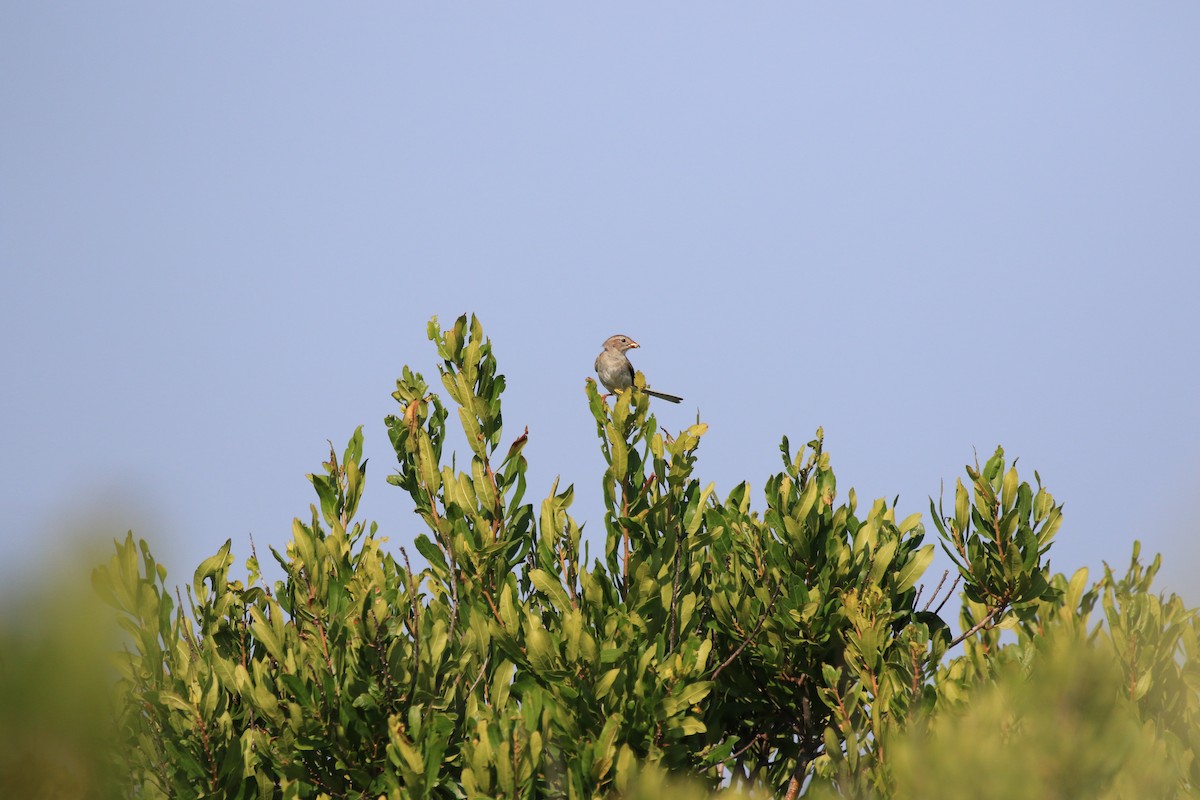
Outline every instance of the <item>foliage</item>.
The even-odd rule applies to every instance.
[[[0,621],[0,798],[102,798],[116,795],[122,788],[122,777],[107,756],[113,733],[109,687],[112,677],[105,670],[106,657],[114,643],[102,618],[96,613],[95,600],[77,570],[63,568],[43,577],[48,579],[15,595],[7,585]]]
[[[419,374],[405,368],[393,395],[400,408],[386,421],[399,468],[389,481],[407,492],[426,531],[414,543],[428,565],[415,571],[407,553],[355,518],[366,474],[361,430],[311,478],[318,500],[284,552],[271,551],[286,577],[268,588],[252,555],[246,581],[231,580],[231,543],[198,567],[185,603],[174,600],[147,546],[127,537],[94,583],[121,615],[130,647],[119,659],[125,765],[138,797],[589,797],[662,794],[663,780],[698,780],[699,791],[893,797],[963,793],[1003,754],[1004,770],[1019,773],[1002,793],[1052,796],[1083,770],[1099,796],[1144,782],[1167,796],[1195,791],[1197,775],[1197,617],[1177,599],[1154,596],[1137,552],[1126,576],[1051,575],[1046,557],[1063,515],[1046,488],[1024,482],[1000,450],[955,486],[953,509],[931,508],[938,539],[954,562],[963,599],[960,636],[940,617],[940,583],[922,605],[920,582],[934,555],[918,514],[896,521],[895,506],[879,499],[861,512],[853,489],[842,502],[821,433],[794,453],[783,439],[783,469],[765,482],[765,510],[752,510],[750,485],[741,483],[723,498],[693,474],[704,423],[672,434],[658,428],[641,381],[608,404],[590,380],[585,389],[604,457],[605,552],[593,560],[570,508],[574,489],[554,487],[538,509],[525,501],[527,430],[502,449],[502,375],[477,319],[462,317],[447,331],[430,322],[448,407]],[[463,463],[445,451],[451,411],[467,437]],[[1106,625],[1090,618],[1099,602]]]

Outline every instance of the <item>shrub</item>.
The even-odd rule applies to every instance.
[[[765,510],[753,510],[747,482],[722,497],[693,474],[704,423],[673,434],[659,429],[644,392],[624,391],[608,405],[590,380],[585,389],[604,457],[604,553],[593,559],[570,510],[574,489],[555,486],[537,509],[526,501],[526,432],[505,444],[500,406],[505,382],[477,319],[462,317],[448,331],[429,324],[449,407],[419,374],[404,368],[387,425],[399,468],[389,481],[407,492],[426,531],[414,541],[427,566],[414,570],[408,553],[356,518],[366,472],[361,429],[311,477],[318,500],[307,523],[296,519],[286,552],[271,551],[285,577],[267,587],[254,554],[246,561],[247,581],[231,580],[231,542],[197,568],[186,603],[176,602],[147,546],[127,537],[94,583],[121,615],[129,643],[119,681],[124,768],[138,797],[592,797],[662,793],[662,781],[685,777],[702,791],[897,797],[978,794],[1058,797],[1078,786],[1090,797],[1151,785],[1155,792],[1189,794],[1196,785],[1196,616],[1175,598],[1154,597],[1137,553],[1125,578],[1052,575],[1046,557],[1063,516],[1037,475],[1030,486],[999,450],[955,486],[952,509],[931,505],[932,523],[958,574],[921,601],[933,550],[918,514],[900,520],[884,499],[860,511],[853,489],[842,501],[821,433],[795,452],[782,440],[783,469],[765,482]],[[962,587],[962,633],[956,636],[940,615],[942,596]],[[451,409],[467,440],[462,458],[444,452]],[[1089,619],[1099,601],[1107,626]]]

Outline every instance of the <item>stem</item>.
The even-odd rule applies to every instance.
[[[782,583],[775,588],[767,605],[755,626],[752,630],[735,650],[713,673],[710,679],[715,680],[741,653],[754,637],[758,634],[765,623],[782,588]]]
[[[404,547],[399,547],[400,551],[404,560],[406,571],[406,581],[410,602],[412,602],[413,616],[411,623],[413,643],[413,669],[412,686],[417,687],[417,678],[420,672],[420,644],[421,640],[420,621],[420,613],[421,605],[416,589],[413,585],[413,575],[409,557]],[[415,696],[415,692],[411,691],[407,694],[410,700]]]
[[[949,571],[945,570],[940,580],[923,609],[923,611],[928,611],[933,602],[936,600],[946,578],[948,577]],[[918,595],[917,601],[919,601],[919,597]]]
[[[674,563],[674,570],[669,621],[669,648],[668,653],[674,652],[678,643],[677,614],[678,598],[680,587],[680,575],[684,544],[681,536],[677,536]]]
[[[621,595],[623,601],[627,599],[628,594],[629,576],[628,570],[630,555],[630,540],[628,529],[622,524],[621,528],[622,532],[623,550],[622,576]],[[622,519],[627,518],[628,514],[628,490],[627,486],[622,486],[622,510],[621,515]]]
[[[506,633],[509,632],[505,623],[501,616],[500,616],[491,596],[487,589],[481,589],[482,593],[492,612],[494,617],[500,625],[502,630]]]
[[[946,595],[942,600],[934,611],[935,614],[940,615],[942,609],[953,594],[961,578],[961,575],[956,575],[954,580]]]
[[[441,540],[440,523],[440,518],[437,512],[435,498],[426,484],[421,483],[429,502],[430,513],[434,522],[435,538],[446,554],[449,562],[451,582],[451,617],[448,635],[449,641],[453,642],[457,625],[459,600],[458,593],[458,573],[455,553],[450,541],[443,544]]]
[[[210,739],[207,726],[201,713],[198,706],[194,706],[196,720],[201,737],[201,742],[205,757],[209,767],[210,791],[216,791],[218,781],[217,767],[210,748]]]
[[[798,761],[797,765],[789,782],[787,790],[784,796],[784,800],[794,800],[798,795],[803,782],[803,776],[807,766],[807,760],[802,761]]]
[[[983,619],[967,631],[964,632],[954,639],[952,641],[947,648],[947,650],[955,646],[976,633],[990,624],[995,616],[1001,612],[1002,607],[995,607]]]

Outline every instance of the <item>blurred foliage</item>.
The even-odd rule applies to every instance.
[[[170,590],[148,547],[128,536],[94,577],[95,588],[119,614],[127,647],[117,654],[115,760],[128,797],[357,797],[419,798],[768,797],[1157,797],[1194,796],[1197,785],[1197,616],[1179,601],[1150,591],[1159,559],[1144,567],[1137,549],[1125,575],[1051,574],[1046,556],[1062,520],[1061,507],[1040,482],[1026,483],[1000,450],[954,487],[952,508],[933,503],[931,521],[958,574],[922,584],[934,553],[919,514],[899,520],[885,499],[860,509],[853,489],[840,498],[822,433],[796,451],[783,439],[781,471],[766,480],[764,510],[752,510],[748,483],[723,496],[695,476],[696,453],[707,427],[699,422],[673,434],[659,428],[644,392],[621,392],[609,405],[590,380],[585,391],[605,460],[603,553],[593,559],[571,510],[574,488],[555,485],[538,507],[525,501],[527,432],[506,441],[500,413],[504,379],[477,319],[462,317],[448,331],[431,322],[440,391],[406,367],[396,385],[397,413],[386,420],[398,467],[388,481],[408,493],[424,531],[415,540],[424,568],[356,517],[366,475],[361,429],[311,477],[317,500],[283,552],[271,550],[285,577],[267,586],[255,553],[246,562],[247,580],[233,580],[230,542],[199,566],[184,595]],[[15,703],[5,720],[6,758],[33,728]],[[939,612],[956,590],[962,597],[958,636]],[[465,434],[468,453],[445,452],[451,417]],[[24,681],[6,646],[4,690]],[[57,663],[64,657],[31,647],[28,656]]]
[[[20,595],[6,594],[0,616],[0,798],[101,798],[127,795],[127,772],[113,757],[112,744],[116,738],[111,688],[115,676],[107,665],[117,643],[107,616],[87,586],[86,575],[66,565]]]

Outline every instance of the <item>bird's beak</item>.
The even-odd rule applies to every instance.
[[[636,341],[630,340],[628,344],[627,349],[635,349],[641,347]]]

